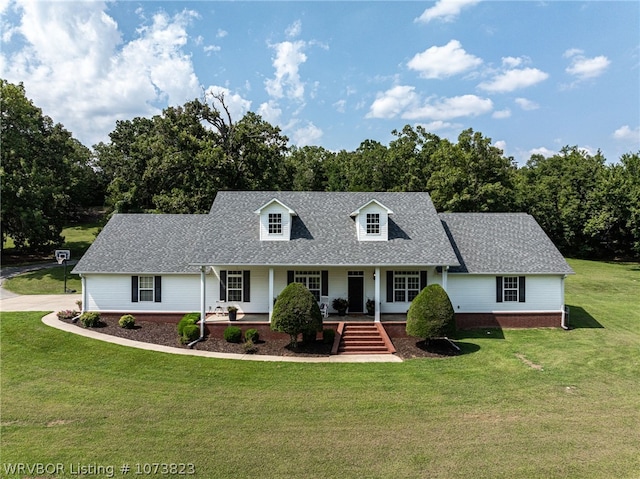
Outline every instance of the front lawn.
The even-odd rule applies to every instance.
[[[65,473],[54,477],[76,477],[69,468],[89,464],[114,467],[115,477],[135,476],[136,467],[157,463],[192,463],[197,477],[213,478],[636,478],[640,469],[640,305],[639,295],[640,265],[570,261],[578,275],[567,278],[567,303],[573,306],[572,319],[578,327],[570,331],[548,329],[467,332],[460,340],[467,354],[444,359],[419,359],[402,363],[340,364],[278,363],[206,359],[136,350],[96,341],[48,328],[39,321],[43,313],[2,313],[1,325],[2,477],[17,477],[6,473],[7,463],[61,463]],[[126,476],[119,472],[124,463],[132,468]]]
[[[3,287],[8,290],[18,294],[64,294],[64,265],[54,266],[54,267],[22,274],[9,279],[3,283]],[[67,289],[81,292],[81,281],[79,276],[70,274],[73,268],[73,265],[67,265]]]

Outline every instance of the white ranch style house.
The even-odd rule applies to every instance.
[[[132,313],[137,317],[176,320],[186,312],[200,311],[203,318],[229,306],[237,307],[241,315],[259,315],[263,322],[269,322],[277,294],[290,282],[303,283],[334,314],[331,304],[334,298],[349,299],[348,317],[367,320],[366,303],[373,300],[376,312],[369,320],[376,323],[406,313],[413,298],[428,284],[439,283],[448,293],[456,313],[457,327],[561,327],[565,322],[564,278],[574,272],[532,216],[519,213],[437,213],[428,193],[337,192],[222,191],[217,194],[209,214],[195,215],[152,214],[115,214],[73,270],[82,277],[83,310],[112,314]]]

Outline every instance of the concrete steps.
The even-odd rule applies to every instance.
[[[391,354],[395,353],[395,349],[381,324],[377,323],[345,323],[339,324],[332,354]]]

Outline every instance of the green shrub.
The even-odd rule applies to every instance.
[[[255,343],[259,340],[259,333],[257,329],[248,329],[245,333],[245,340],[248,341]]]
[[[225,329],[223,334],[225,341],[232,343],[240,343],[242,336],[242,332],[240,328],[235,326],[230,326]]]
[[[324,344],[328,344],[333,345],[336,333],[336,331],[335,330],[330,328],[327,328],[323,330],[323,336],[322,340]]]
[[[244,350],[246,354],[253,354],[257,352],[257,348],[255,346],[254,342],[249,339],[248,341],[247,339],[243,345]]]
[[[407,314],[406,331],[408,335],[424,339],[430,339],[435,337],[452,334],[455,330],[455,313],[449,298],[445,290],[440,285],[434,284],[428,286],[421,291],[412,302]]]
[[[119,324],[121,328],[128,329],[133,329],[135,325],[135,318],[133,315],[127,314],[128,315],[123,315],[119,320]]]
[[[315,333],[322,330],[322,316],[317,301],[311,292],[303,285],[299,283],[290,283],[279,295],[273,310],[271,326],[272,330],[289,334],[290,336],[290,344],[295,347],[298,334],[307,332],[307,334]]]
[[[182,337],[184,334],[184,327],[188,325],[193,325],[197,323],[200,319],[200,313],[186,313],[179,322],[177,326],[178,335]]]
[[[200,329],[199,325],[195,324],[188,324],[184,326],[182,335],[181,340],[183,344],[189,343],[196,340],[200,337]]]
[[[101,324],[100,315],[98,312],[85,312],[79,317],[80,321],[85,327],[90,328],[99,326]]]

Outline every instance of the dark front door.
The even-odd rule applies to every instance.
[[[348,280],[348,289],[349,313],[362,313],[364,310],[364,275],[353,276],[355,275],[349,275]]]

